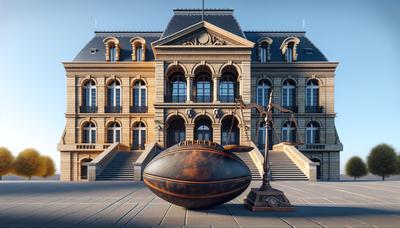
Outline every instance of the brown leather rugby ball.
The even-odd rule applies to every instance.
[[[231,153],[225,152],[223,147],[216,143],[201,141],[185,141],[167,149],[154,158],[145,168],[143,176],[144,182],[153,193],[165,200],[174,204],[191,209],[200,209],[212,207],[229,201],[240,195],[248,186],[251,181],[251,172],[245,163],[235,155]]]

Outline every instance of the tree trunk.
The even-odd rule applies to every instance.
[[[382,181],[385,181],[385,175],[382,176]]]

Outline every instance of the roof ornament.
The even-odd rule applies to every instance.
[[[202,0],[202,21],[204,21],[204,0]]]

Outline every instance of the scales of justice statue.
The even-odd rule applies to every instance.
[[[264,174],[263,172],[262,184],[260,188],[252,188],[247,197],[244,201],[244,205],[251,211],[294,211],[295,207],[291,204],[285,195],[284,192],[274,188],[270,184],[271,177],[270,173],[271,173],[269,161],[269,135],[268,130],[271,126],[272,120],[272,109],[275,108],[282,112],[290,113],[291,121],[296,124],[294,117],[294,113],[290,110],[284,108],[276,104],[272,104],[272,99],[273,91],[271,90],[267,107],[262,106],[254,103],[246,104],[239,98],[237,102],[240,106],[241,109],[247,109],[256,108],[260,115],[260,119],[264,117],[265,123],[265,149],[263,167]]]

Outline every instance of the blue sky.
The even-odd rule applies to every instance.
[[[186,8],[201,7],[201,0],[189,0],[103,1],[99,0],[71,1],[41,0],[32,1],[12,0],[0,0],[0,85],[0,146],[6,146],[15,154],[27,147],[34,147],[44,154],[51,155],[59,164],[59,156],[56,147],[64,128],[65,96],[65,73],[61,62],[70,61],[91,38],[95,29],[95,20],[97,20],[97,30],[164,30],[174,8]],[[400,52],[400,1],[374,0],[337,0],[333,1],[307,0],[268,1],[264,0],[206,0],[205,4],[207,8],[235,8],[235,15],[243,30],[303,30],[302,23],[304,18],[306,34],[330,61],[340,61],[336,76],[335,109],[337,113],[336,124],[340,138],[344,145],[344,150],[341,154],[341,167],[350,156],[359,155],[364,159],[374,145],[384,142],[394,146],[398,152],[400,148],[400,124],[397,118],[400,113],[400,64],[399,56]]]

